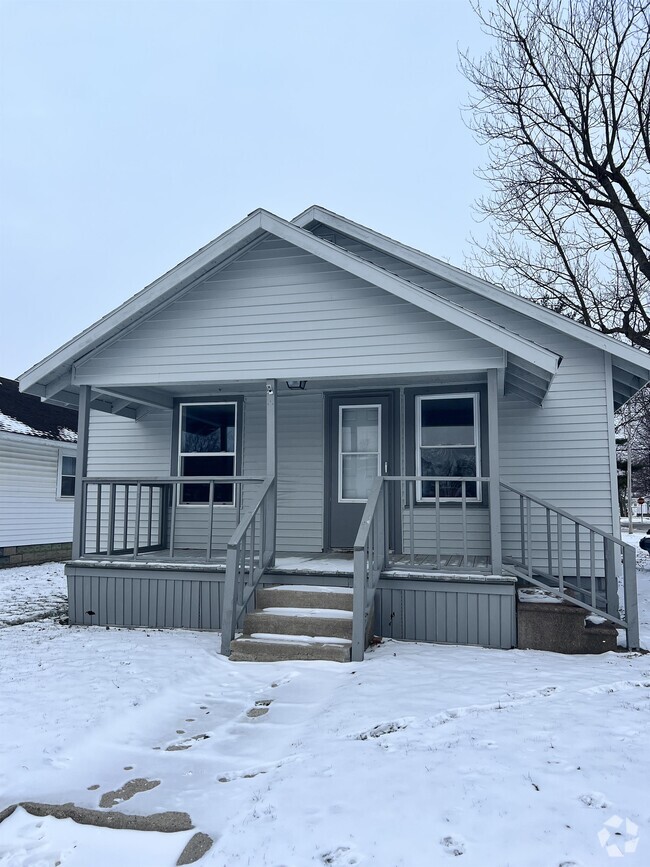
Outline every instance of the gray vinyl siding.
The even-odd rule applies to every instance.
[[[303,553],[323,550],[324,473],[324,398],[322,393],[308,391],[278,398],[278,505],[277,550]]]
[[[0,547],[70,542],[72,538],[73,498],[58,499],[57,494],[59,452],[75,456],[76,447],[47,443],[22,435],[17,434],[11,437],[3,436],[0,440]]]
[[[77,364],[77,378],[86,383],[151,384],[154,370],[156,383],[227,381],[276,377],[280,379],[354,375],[414,373],[468,368],[481,369],[502,363],[502,350],[314,256],[277,239],[268,238],[225,269],[196,286],[115,341]]]
[[[618,516],[613,514],[612,486],[609,459],[609,441],[614,432],[609,429],[605,367],[607,360],[605,353],[560,333],[538,321],[431,274],[410,264],[332,230],[324,225],[313,229],[315,234],[333,237],[340,246],[473,311],[561,355],[562,362],[542,406],[538,407],[513,395],[508,395],[499,401],[500,425],[500,463],[502,479],[562,507],[608,532],[617,532]],[[516,532],[512,514],[506,506],[503,516],[505,540]]]
[[[88,476],[98,478],[126,478],[143,479],[169,476],[170,472],[171,429],[172,413],[165,410],[153,411],[146,414],[138,421],[97,411],[91,409],[88,442]],[[87,491],[86,551],[93,551],[96,543],[97,513],[97,487],[90,485]],[[120,518],[123,514],[124,492],[123,488],[117,490],[115,538],[118,548],[124,538],[124,526]],[[107,540],[108,514],[108,490],[104,487],[102,494],[100,548],[105,549]],[[134,499],[130,499],[130,518],[126,531],[127,543],[132,545],[135,532]],[[160,494],[158,490],[154,494],[154,532],[161,514],[159,503]],[[143,522],[140,531],[140,545],[146,544],[146,527]],[[130,497],[136,496],[131,488]]]
[[[91,409],[88,444],[88,476],[150,478],[170,475],[172,412],[165,410],[152,410],[137,421]]]
[[[323,543],[323,509],[324,493],[323,462],[323,394],[319,390],[281,395],[278,400],[278,504],[277,549],[299,553],[321,551]],[[172,411],[150,412],[137,421],[92,411],[89,429],[88,476],[98,477],[142,478],[165,477],[171,473]],[[244,394],[242,475],[264,477],[266,464],[265,385],[246,386]],[[175,538],[177,547],[205,549],[208,529],[208,511],[206,506],[178,506]],[[215,551],[224,550],[236,526],[236,509],[229,507],[214,507],[213,546]],[[91,487],[86,535],[89,544],[95,544],[96,492]],[[244,508],[252,502],[259,484],[251,483],[246,485],[243,501]],[[107,526],[108,493],[103,492],[103,527]],[[135,531],[132,505],[127,537],[131,541]],[[116,521],[116,540],[123,539],[123,523]],[[141,526],[139,543],[144,544],[145,527]],[[119,508],[123,502],[123,491],[119,490],[117,500]]]

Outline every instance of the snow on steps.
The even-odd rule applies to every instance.
[[[231,643],[231,661],[323,660],[350,662],[352,626],[352,591],[346,588],[281,585],[259,590],[256,595],[257,609],[246,615],[243,626],[244,635]]]

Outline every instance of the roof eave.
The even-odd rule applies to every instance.
[[[459,305],[402,278],[378,266],[262,209],[257,210],[94,324],[19,377],[21,389],[48,398],[48,385],[66,381],[72,364],[81,357],[98,348],[152,312],[222,262],[227,262],[247,245],[268,232],[421,308],[536,366],[552,377],[561,362],[560,356],[506,329]]]
[[[18,376],[20,390],[41,395],[34,387],[42,384],[44,379],[65,369],[70,369],[74,360],[108,338],[115,329],[122,329],[146,314],[148,307],[155,308],[168,292],[175,292],[184,280],[196,279],[202,268],[209,270],[220,256],[233,254],[238,245],[249,243],[260,230],[262,209],[257,209],[237,224],[197,251],[113,310],[71,339],[41,361]],[[73,358],[67,357],[67,351],[74,347]]]
[[[519,296],[432,256],[388,237],[317,205],[312,205],[291,221],[302,228],[313,222],[320,222],[334,230],[348,234],[406,262],[501,304],[512,308],[574,338],[600,349],[650,374],[650,354],[620,342],[614,338],[545,308],[528,299]]]

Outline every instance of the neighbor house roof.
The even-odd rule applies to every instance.
[[[520,301],[526,305],[526,315],[539,319],[548,312],[552,326],[561,329],[568,323],[578,329],[575,323],[507,293],[454,268],[317,207],[313,206],[291,223],[262,209],[258,209],[30,369],[20,377],[20,388],[49,400],[73,405],[77,399],[73,367],[78,360],[112,340],[200,281],[222,269],[267,234],[276,236],[380,288],[505,350],[515,379],[526,389],[528,398],[540,402],[561,362],[559,355],[495,321],[450,300],[306,230],[301,226],[327,219],[344,221],[348,232],[365,233],[377,243],[389,244],[400,251],[400,258],[420,257],[432,274],[435,267],[448,280],[470,288],[475,282],[483,293],[492,292],[495,299],[514,307]],[[585,328],[591,345],[600,345],[613,356],[620,357],[626,368],[628,387],[637,390],[650,376],[650,357]],[[507,296],[506,303],[499,292]]]
[[[76,410],[46,404],[37,397],[19,392],[19,383],[14,380],[0,377],[0,432],[9,433],[69,443],[75,443],[77,439],[77,414]]]

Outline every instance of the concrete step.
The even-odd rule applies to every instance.
[[[323,636],[334,638],[351,639],[352,635],[352,612],[336,609],[273,608],[269,610],[257,610],[246,615],[243,626],[243,631],[245,636],[255,633],[277,634],[282,635]]]
[[[617,628],[609,621],[597,624],[588,621],[589,612],[581,607],[563,602],[523,602],[519,599],[517,606],[518,648],[523,649],[545,650],[562,653],[593,654],[615,651],[617,647]]]
[[[258,609],[283,607],[294,608],[328,608],[352,611],[353,601],[352,589],[337,587],[301,585],[278,585],[259,589],[256,594],[256,604]]]
[[[319,660],[345,663],[350,662],[351,652],[351,643],[347,641],[334,642],[325,640],[319,642],[318,637],[310,639],[306,636],[288,636],[275,635],[264,637],[245,636],[234,640],[231,644],[230,660],[235,661],[266,662],[273,662],[287,660]]]

